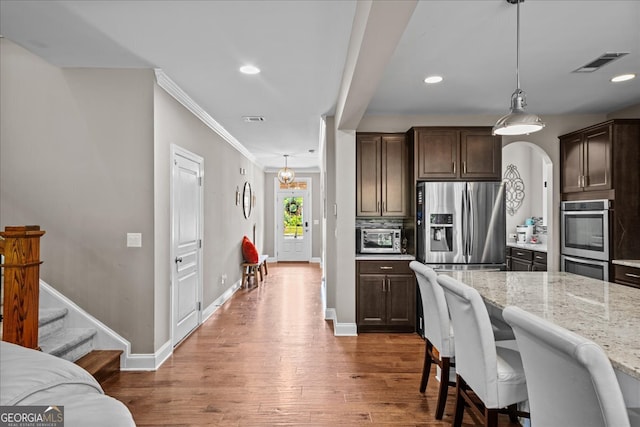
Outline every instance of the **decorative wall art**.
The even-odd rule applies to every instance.
[[[514,216],[521,206],[525,197],[525,184],[521,177],[517,168],[514,164],[509,164],[506,168],[503,179],[505,186],[505,190],[506,210],[509,215]]]
[[[251,213],[251,208],[252,192],[250,183],[248,181],[244,184],[242,200],[243,202],[243,213],[245,218],[248,219]]]

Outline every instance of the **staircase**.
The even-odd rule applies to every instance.
[[[66,320],[68,313],[68,308],[39,308],[38,294],[39,278],[39,239],[45,232],[40,230],[39,226],[6,227],[0,234],[0,306],[0,339],[3,339],[3,332],[8,332],[4,338],[8,341],[28,348],[39,349],[44,352],[78,364],[91,374],[101,383],[120,371],[120,357],[123,351],[119,350],[94,350],[94,338],[98,334],[95,328],[70,328]],[[9,309],[12,314],[19,313],[17,322],[12,316],[8,325],[3,325],[3,318],[5,291],[5,278],[11,283],[8,300],[13,305]],[[5,268],[9,268],[13,271],[5,277]]]

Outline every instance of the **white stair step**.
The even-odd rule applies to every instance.
[[[64,325],[64,319],[68,312],[67,308],[43,308],[39,310],[39,327],[38,336],[40,341],[53,334],[63,329]]]
[[[93,349],[92,337],[96,334],[96,330],[92,328],[72,328],[59,331],[50,335],[43,340],[39,344],[43,352],[71,361],[74,361],[87,354]]]

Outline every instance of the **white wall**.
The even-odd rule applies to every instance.
[[[134,353],[153,353],[154,284],[153,265],[154,232],[153,199],[153,74],[152,70],[61,69],[46,62],[3,37],[0,42],[0,226],[36,224],[46,231],[41,241],[42,279],[131,342]],[[127,232],[142,232],[142,248],[126,248]]]

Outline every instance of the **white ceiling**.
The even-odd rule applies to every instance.
[[[281,167],[284,154],[290,154],[290,167],[318,167],[318,147],[321,115],[334,114],[357,4],[354,0],[330,1],[172,1],[168,0],[116,1],[26,1],[0,0],[0,34],[61,67],[141,67],[162,69],[180,87],[256,157],[259,163],[268,168]],[[420,0],[372,98],[365,114],[507,114],[511,92],[515,89],[516,7],[503,0],[436,1]],[[527,92],[528,110],[540,115],[561,114],[606,113],[640,102],[640,79],[613,85],[608,79],[625,71],[640,74],[640,1],[528,0],[521,5],[521,87]],[[606,52],[630,52],[626,56],[588,75],[571,72]],[[237,69],[246,62],[260,67],[262,72],[254,77],[240,74]],[[422,80],[429,74],[441,74],[445,80],[440,85],[425,85]],[[242,116],[265,116],[264,123],[244,123]],[[372,37],[385,37],[384,25]]]

